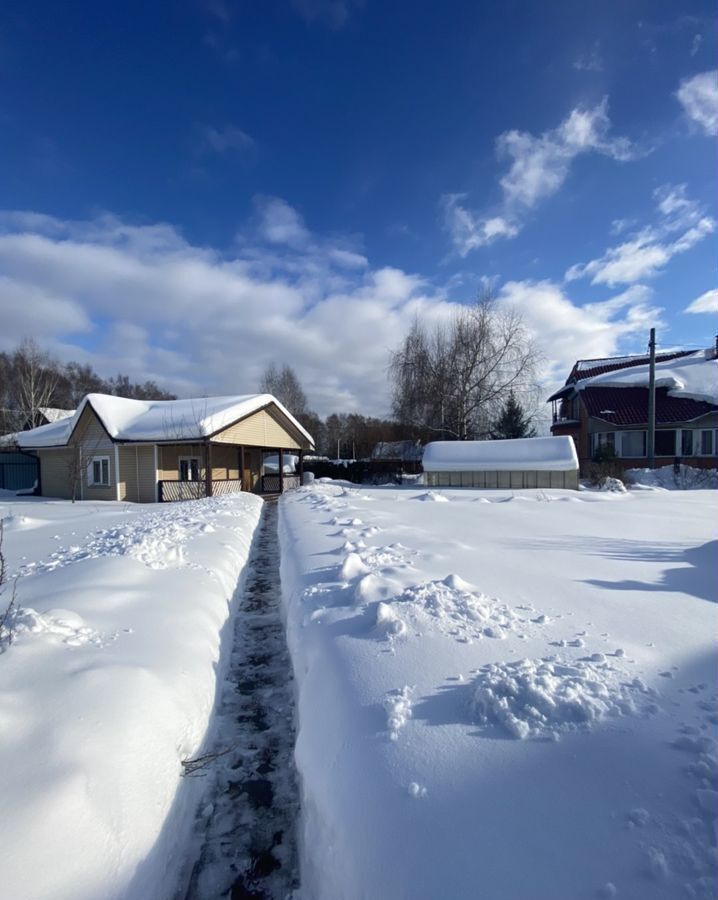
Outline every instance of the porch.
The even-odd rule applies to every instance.
[[[172,502],[218,496],[244,491],[264,496],[278,495],[301,485],[303,476],[303,450],[294,448],[290,449],[249,446],[207,441],[200,444],[177,443],[157,445],[157,498],[159,502]]]

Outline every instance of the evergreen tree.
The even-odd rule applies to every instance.
[[[537,433],[531,424],[531,419],[526,414],[522,406],[511,390],[507,399],[499,415],[492,425],[491,434],[492,439],[510,439],[534,437]]]

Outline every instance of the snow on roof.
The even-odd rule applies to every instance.
[[[424,450],[423,465],[425,471],[440,472],[444,471],[511,470],[536,470],[570,471],[579,469],[574,442],[570,436],[520,439],[487,441],[443,441],[429,443]]]
[[[666,387],[669,396],[708,402],[718,406],[718,360],[708,357],[705,351],[698,351],[689,355],[663,362],[657,362],[655,368],[655,383],[657,388]],[[575,388],[579,391],[592,387],[648,387],[649,379],[649,365],[643,365],[602,373],[575,383]]]
[[[53,423],[63,419],[68,418],[74,415],[75,411],[74,409],[67,409],[47,407],[39,407],[39,412],[44,416],[48,423]]]
[[[205,438],[271,403],[276,405],[295,427],[310,443],[314,443],[311,436],[276,398],[268,394],[261,394],[163,401],[130,399],[101,394],[87,394],[72,417],[18,434],[18,445],[26,447],[52,447],[66,444],[86,406],[90,405],[111,437],[120,441],[180,441]]]
[[[16,444],[21,448],[52,447],[64,446],[69,438],[74,417],[69,417],[25,431],[18,432],[13,435]]]

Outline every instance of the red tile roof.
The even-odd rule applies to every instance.
[[[643,387],[594,387],[585,387],[580,393],[589,416],[601,419],[616,425],[646,425],[648,416],[648,389]],[[668,388],[656,388],[656,424],[662,424],[688,422],[710,413],[718,411],[718,406],[706,402],[679,397],[668,396]]]

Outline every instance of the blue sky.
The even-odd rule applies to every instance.
[[[84,358],[105,374],[120,369],[138,378],[154,377],[182,393],[251,392],[271,359],[294,365],[318,411],[387,412],[386,361],[415,315],[442,322],[489,284],[502,304],[518,306],[543,349],[546,386],[564,377],[575,357],[642,351],[651,325],[657,325],[660,346],[706,346],[716,333],[716,146],[718,99],[712,2],[379,2],[375,0],[178,0],[174,4],[5,1],[0,12],[0,122],[3,134],[0,176],[0,350],[31,333],[61,358]]]

